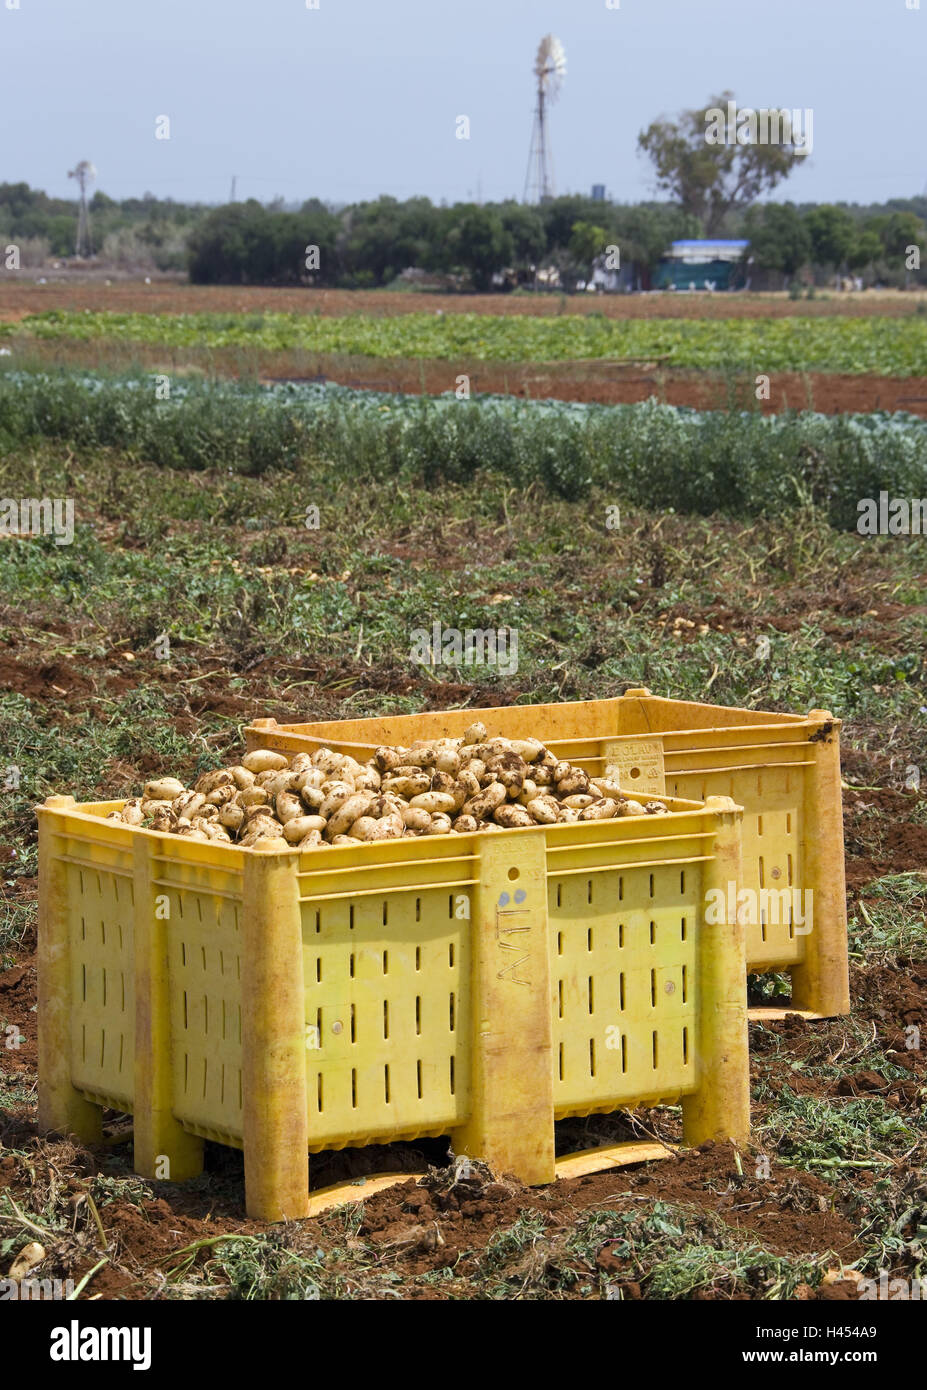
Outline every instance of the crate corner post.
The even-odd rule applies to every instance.
[[[44,1133],[72,1134],[85,1143],[99,1142],[102,1137],[102,1108],[92,1102],[73,1086],[71,1078],[72,1039],[71,1034],[71,951],[66,870],[57,839],[65,828],[56,815],[76,805],[72,796],[49,796],[37,810],[39,829],[38,992],[38,1129]]]
[[[309,1155],[305,1006],[297,853],[264,848],[260,843],[246,854],[244,865],[242,948],[242,1032],[243,1132],[247,1216],[269,1222],[300,1219],[309,1215]]]
[[[804,959],[791,970],[793,1007],[826,1018],[850,1013],[844,848],[839,739],[839,722],[828,710],[812,709],[807,716],[815,725],[808,744],[813,751],[803,825],[806,878],[814,884],[810,930],[804,935]]]
[[[705,799],[706,813],[713,816],[715,827],[713,856],[705,865],[703,876],[703,910],[698,926],[698,967],[700,998],[698,1038],[699,1084],[697,1091],[682,1099],[684,1143],[694,1147],[706,1142],[725,1139],[744,1145],[750,1138],[750,1091],[746,981],[745,931],[740,911],[715,913],[710,921],[705,908],[709,893],[720,894],[720,902],[729,903],[732,886],[735,904],[742,881],[742,809],[730,797],[712,796]]]
[[[155,837],[139,833],[133,837],[135,1000],[135,1037],[133,1147],[135,1172],[147,1178],[184,1181],[202,1173],[204,1140],[188,1132],[174,1116],[168,934],[170,920],[159,912],[155,897],[153,858],[156,852]]]
[[[472,1091],[470,1120],[451,1134],[455,1152],[483,1160],[497,1173],[510,1172],[531,1186],[555,1181],[553,1073],[545,834],[542,829],[520,831],[511,836],[484,834],[478,838],[478,874],[471,919],[472,1001]]]

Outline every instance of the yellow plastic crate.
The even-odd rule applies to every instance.
[[[134,1166],[142,1175],[180,1180],[200,1171],[204,1138],[244,1148],[247,1212],[266,1221],[308,1215],[308,1154],[318,1150],[450,1134],[454,1148],[537,1185],[555,1179],[554,1119],[681,1100],[686,1143],[749,1136],[749,1098],[743,930],[736,922],[704,924],[705,892],[739,872],[741,809],[725,798],[704,805],[669,798],[670,815],[396,841],[310,852],[247,849],[164,835],[104,819],[121,801],[78,805],[70,797],[51,797],[38,811],[40,825],[39,1118],[42,1129],[99,1138],[103,1106],[134,1113]],[[594,1169],[639,1153],[614,1150],[581,1160]]]
[[[839,738],[840,722],[825,710],[812,710],[807,716],[756,711],[658,698],[642,687],[611,700],[442,712],[372,719],[278,726],[275,720],[257,720],[245,731],[249,747],[265,746],[295,751],[333,742],[363,759],[376,744],[407,744],[416,738],[460,735],[477,716],[492,733],[515,738],[540,737],[560,756],[599,776],[608,762],[622,767],[622,785],[639,796],[669,795],[703,801],[710,796],[728,796],[744,808],[741,912],[745,920],[748,971],[788,970],[792,986],[791,1010],[813,1017],[832,1017],[850,1012]],[[760,1009],[754,1015],[775,1015],[782,1010]]]

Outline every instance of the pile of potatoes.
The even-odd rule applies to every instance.
[[[289,758],[273,749],[248,752],[236,766],[203,774],[190,789],[172,777],[149,780],[141,797],[133,799],[109,818],[158,831],[252,847],[260,839],[275,848],[318,849],[414,836],[467,833],[649,814],[666,814],[666,806],[655,800],[644,805],[626,796],[618,786],[618,769],[609,766],[601,779],[555,757],[540,741],[490,737],[483,723],[473,723],[462,737],[417,741],[410,748],[380,746],[366,764],[325,747]]]

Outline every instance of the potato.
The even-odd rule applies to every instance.
[[[520,806],[507,803],[496,808],[493,814],[495,822],[505,828],[514,828],[532,826],[536,824],[526,808]]]
[[[255,774],[243,766],[237,765],[229,769],[235,784],[241,791],[254,783]]]
[[[584,821],[599,820],[612,818],[616,815],[618,808],[618,803],[605,797],[590,801],[580,812],[580,820]],[[572,802],[578,798],[571,798]]]
[[[377,819],[369,815],[363,815],[356,820],[350,828],[350,833],[353,837],[363,841],[368,840],[376,827],[379,823]]]
[[[368,764],[354,777],[354,785],[357,790],[379,791],[381,784],[381,774],[372,764]]]
[[[384,792],[392,791],[409,800],[430,790],[432,777],[428,771],[420,771],[413,774],[407,774],[385,778],[381,785]]]
[[[195,812],[189,817],[194,823],[199,820],[210,821],[218,818],[219,808],[208,803],[208,800]]]
[[[618,784],[606,778],[590,778],[590,787],[595,789],[599,792],[601,796],[606,797],[619,803],[627,799],[625,794]]]
[[[619,805],[618,811],[618,815],[623,817],[627,816],[644,815],[644,808],[641,803],[632,799],[630,799]]]
[[[231,802],[222,807],[219,812],[219,823],[232,832],[238,831],[244,821],[245,815],[244,809],[238,804]]]
[[[290,771],[298,775],[312,769],[312,764],[311,757],[308,753],[300,752],[295,755],[291,758],[289,763]]]
[[[523,786],[517,800],[523,805],[527,805],[527,803],[538,795],[538,788],[533,779],[526,778]]]
[[[537,796],[526,804],[526,809],[530,817],[538,824],[555,824],[561,820],[561,809],[555,798],[551,796]]]
[[[322,805],[324,799],[324,795],[322,791],[310,785],[306,785],[301,789],[300,794],[301,799],[305,807],[312,813],[318,812]]]
[[[171,803],[172,813],[179,817],[184,817],[192,820],[193,816],[205,803],[205,795],[194,791],[189,791],[181,794]]]
[[[463,737],[463,745],[470,745],[484,742],[488,736],[488,732],[485,725],[478,721],[471,724],[465,731]]]
[[[296,845],[299,850],[304,850],[328,847],[319,830],[314,829],[309,831],[301,841]]]
[[[327,819],[346,801],[355,794],[353,786],[345,782],[334,781],[325,784],[325,796],[319,808],[319,814]]]
[[[233,778],[231,772],[225,769],[221,769],[205,773],[194,783],[194,790],[207,796],[221,787],[233,785]]]
[[[164,800],[172,802],[185,791],[184,784],[175,778],[167,777],[146,782],[144,790],[144,800]]]
[[[588,793],[578,793],[561,798],[561,805],[579,810],[582,810],[592,804],[597,799]]]
[[[283,836],[290,844],[299,844],[313,829],[321,834],[325,830],[327,823],[321,816],[312,816],[300,815],[286,821],[283,826]]]
[[[652,801],[645,804],[644,808],[645,814],[653,815],[670,814],[669,809],[663,803],[656,801]]]
[[[478,822],[473,816],[465,814],[460,814],[452,823],[452,828],[459,833],[475,833],[479,828]]]
[[[344,757],[327,747],[323,747],[312,754],[312,765],[333,776],[340,773],[344,765]]]
[[[487,771],[494,774],[508,791],[513,791],[516,797],[521,791],[527,776],[527,766],[524,762],[516,753],[509,751],[503,751],[490,755],[486,760]]]
[[[476,779],[480,784],[487,771],[485,762],[481,759],[475,757],[468,761],[462,759],[461,769],[462,773],[466,772]]]
[[[580,813],[576,808],[563,806],[561,808],[561,821],[564,823],[574,823],[578,821]]]
[[[170,811],[171,802],[167,800],[148,800],[142,799],[140,804],[143,814],[146,818],[165,815]]]
[[[424,769],[434,768],[438,752],[433,743],[417,745],[413,744],[406,756],[405,764],[399,767],[412,767]]]
[[[251,786],[241,790],[238,794],[237,801],[239,805],[246,808],[253,805],[266,805],[269,801],[268,794],[263,787]]]
[[[546,749],[538,740],[532,739],[526,740],[511,740],[511,750],[525,762],[531,764],[538,760]]]
[[[462,788],[466,794],[464,799],[468,799],[479,794],[481,788],[479,778],[468,768],[464,768],[459,772],[455,786]]]
[[[384,774],[388,773],[402,764],[402,756],[399,750],[385,746],[380,746],[375,751],[373,761],[380,772]]]
[[[413,797],[410,801],[410,806],[427,811],[432,814],[439,812],[450,812],[460,808],[456,805],[456,798],[448,793],[437,791],[429,791]]]
[[[403,827],[414,830],[424,830],[431,824],[431,813],[427,810],[420,807],[410,805],[402,810]]]
[[[467,801],[462,808],[463,813],[471,815],[479,821],[486,819],[507,799],[507,790],[500,782],[493,782],[483,790],[475,797]]]
[[[288,768],[288,758],[283,754],[271,749],[257,749],[246,753],[242,759],[242,767],[255,774],[270,770],[282,770]]]
[[[329,817],[327,834],[332,841],[339,835],[348,833],[356,820],[368,813],[374,798],[369,792],[354,793],[338,805]]]
[[[222,806],[235,799],[238,793],[237,789],[233,781],[231,783],[221,786],[206,794],[206,803],[218,807]]]
[[[568,797],[575,794],[588,794],[590,785],[588,775],[583,769],[571,767],[568,773],[561,778],[557,778],[555,770],[554,775],[558,794],[562,797]]]
[[[282,791],[277,794],[274,805],[277,817],[284,826],[290,821],[304,816],[303,804],[299,796],[289,791]]]
[[[429,825],[424,829],[423,834],[427,836],[444,835],[451,833],[452,826],[450,818],[446,815],[440,813],[431,817]]]
[[[259,839],[281,837],[281,827],[277,822],[267,817],[255,817],[245,828],[245,832],[241,837],[239,843],[246,847],[252,845]]]
[[[336,835],[330,840],[333,847],[352,846],[358,846],[362,844],[362,841],[346,834],[341,833]]]
[[[436,770],[446,774],[455,779],[461,767],[461,756],[456,750],[449,748],[441,748],[437,753],[435,760]]]
[[[311,767],[299,772],[296,776],[295,790],[301,793],[307,788],[321,790],[327,779],[327,775],[319,769]]]
[[[404,828],[400,819],[383,818],[378,821],[374,830],[369,833],[368,842],[388,840],[401,838],[404,832]]]
[[[124,823],[132,825],[140,825],[146,817],[141,807],[141,798],[136,798],[126,802],[121,813],[121,818]]]

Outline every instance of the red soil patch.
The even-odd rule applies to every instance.
[[[147,285],[142,281],[116,281],[109,285],[97,279],[79,279],[60,273],[43,285],[20,276],[0,283],[0,319],[14,320],[28,314],[57,310],[171,313],[218,313],[303,312],[337,316],[355,313],[392,316],[416,312],[470,313],[500,315],[557,316],[562,297],[558,293],[531,295],[489,295],[240,286],[200,286],[155,279]],[[598,313],[614,319],[647,318],[704,318],[708,319],[807,316],[901,316],[911,313],[924,295],[917,293],[867,291],[806,300],[791,301],[786,294],[692,294],[604,295],[582,294],[566,296],[566,314]]]

